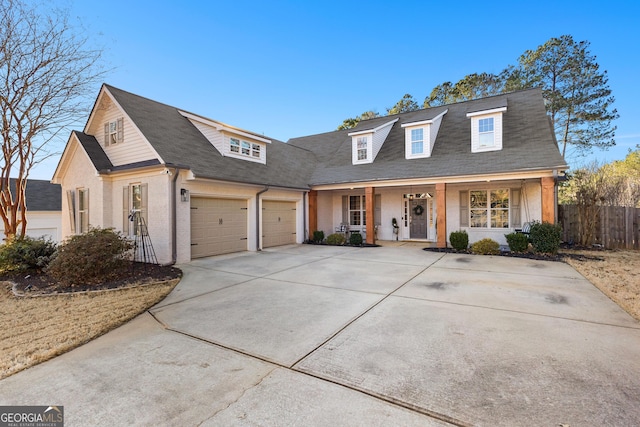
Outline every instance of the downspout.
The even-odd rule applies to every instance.
[[[172,260],[171,265],[174,265],[177,261],[177,220],[176,222],[177,214],[176,185],[177,179],[179,175],[179,169],[177,168],[173,170],[174,176],[171,185],[171,189],[172,195],[171,199],[172,207],[172,216],[171,220],[172,226]]]
[[[268,191],[269,190],[269,186],[264,186],[266,187],[262,190],[256,193],[256,249],[257,251],[261,251],[260,244],[260,195]]]

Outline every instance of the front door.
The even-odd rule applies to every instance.
[[[410,239],[427,239],[427,218],[426,199],[414,199],[410,201]]]
[[[436,235],[435,228],[435,216],[433,199],[430,193],[420,193],[416,194],[404,194],[404,212],[403,221],[404,229],[403,233],[404,239],[429,240],[434,240]]]

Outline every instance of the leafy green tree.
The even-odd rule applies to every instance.
[[[387,109],[387,115],[391,115],[396,114],[418,110],[420,108],[418,104],[414,99],[412,95],[406,94],[392,107]]]
[[[426,98],[423,105],[425,108],[452,103],[465,101],[490,96],[499,94],[504,91],[506,76],[487,73],[476,73],[468,75],[453,85],[449,82],[446,82],[433,89],[429,97]]]
[[[552,38],[534,50],[527,50],[519,59],[519,66],[517,70],[523,80],[522,85],[526,87],[541,86],[547,103],[547,110],[550,114],[555,126],[556,134],[563,156],[566,154],[568,145],[578,149],[579,154],[588,153],[594,146],[605,149],[615,145],[614,139],[616,127],[611,123],[619,116],[613,105],[615,100],[608,85],[607,71],[601,71],[594,55],[589,52],[589,41],[575,42],[571,35],[564,35],[558,38]]]
[[[354,128],[360,121],[380,117],[379,113],[372,111],[366,111],[359,116],[352,118],[345,119],[341,125],[336,130],[344,130]]]

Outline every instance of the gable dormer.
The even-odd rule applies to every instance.
[[[249,132],[189,113],[181,111],[179,112],[190,121],[209,141],[223,156],[236,158],[244,160],[266,164],[266,158],[267,144],[271,144],[270,140]]]
[[[348,133],[352,138],[352,165],[373,163],[389,133],[393,125],[398,119],[393,120],[373,128],[363,129]]]
[[[405,158],[410,159],[430,157],[433,149],[443,116],[449,111],[445,110],[433,118],[419,121],[402,123],[401,127],[405,129]]]
[[[470,112],[468,112],[466,116],[471,119],[471,149],[472,153],[502,150],[503,134],[503,113],[507,111],[507,106],[503,105],[495,108]]]

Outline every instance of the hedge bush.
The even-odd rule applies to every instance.
[[[327,244],[332,245],[344,245],[346,239],[344,235],[339,233],[336,233],[328,235],[326,240]]]
[[[450,234],[449,240],[453,248],[459,251],[462,251],[467,249],[469,245],[469,238],[467,232],[463,230],[464,231],[455,231]]]
[[[500,253],[500,247],[499,243],[489,238],[485,238],[472,244],[471,249],[474,254],[489,255],[495,255]]]
[[[363,241],[362,235],[359,233],[352,233],[350,236],[349,243],[354,246],[358,246],[362,245]]]
[[[528,236],[524,234],[513,232],[515,233],[506,234],[505,236],[511,252],[518,253],[526,252],[528,250],[529,240]]]
[[[562,227],[558,224],[553,224],[546,222],[541,223],[535,220],[531,225],[529,237],[533,248],[535,252],[540,253],[556,254],[562,240]]]
[[[0,247],[0,270],[5,271],[17,271],[21,272],[31,270],[42,270],[47,267],[49,263],[56,251],[56,243],[49,239],[39,238],[36,239],[26,236],[9,240]]]
[[[47,271],[50,276],[66,285],[96,284],[118,279],[126,276],[130,270],[132,242],[122,234],[111,229],[93,228],[86,233],[73,236],[60,246],[55,257],[49,265]]]
[[[313,242],[318,243],[322,243],[324,240],[325,236],[323,231],[319,230],[315,230],[313,233]]]

